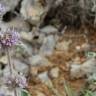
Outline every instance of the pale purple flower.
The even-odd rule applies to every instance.
[[[18,42],[19,44],[20,37],[19,33],[15,30],[13,29],[9,29],[5,32],[0,32],[0,43],[2,47],[11,47],[17,44]]]
[[[27,81],[25,77],[26,76],[21,75],[18,75],[17,79],[16,77],[16,84],[21,88],[26,88],[27,86]]]
[[[27,81],[25,76],[21,74],[17,74],[19,75],[14,76],[16,75],[12,76],[10,75],[5,78],[5,84],[8,84],[6,85],[13,87],[11,86],[15,87],[26,88],[27,86]]]
[[[9,85],[7,86],[12,86],[16,84],[12,84],[16,82],[14,82],[15,80],[15,76],[9,75],[5,77],[4,80],[5,80],[5,84]]]

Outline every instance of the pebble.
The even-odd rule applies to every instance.
[[[43,72],[39,74],[38,77],[43,83],[44,83],[50,80],[48,74],[48,72]]]
[[[29,58],[29,60],[32,66],[49,66],[47,65],[52,64],[48,61],[49,60],[44,57],[45,56],[39,55],[33,55],[33,56]]]
[[[22,31],[20,35],[22,39],[27,40],[25,41],[31,42],[32,38],[32,33],[30,32],[26,32]]]
[[[0,58],[0,62],[1,64],[5,64],[5,66],[8,62],[7,56],[5,56],[7,55],[3,56]]]
[[[40,49],[40,53],[44,55],[48,56],[52,55],[53,52],[56,44],[56,41],[53,35],[49,35],[51,36],[46,37],[43,42],[43,44]]]
[[[43,5],[42,7],[38,2],[38,0],[28,0],[30,1],[26,0],[23,0],[21,6],[21,10],[20,11],[25,20],[27,20],[34,25],[38,24],[40,20],[42,14],[44,13],[45,9],[44,7],[43,9]]]
[[[57,28],[53,27],[55,26],[47,25],[49,26],[46,26],[40,30],[42,33],[49,34],[58,32]]]
[[[94,58],[90,58],[92,59],[89,59],[82,64],[72,64],[71,66],[70,73],[72,78],[78,78],[86,76],[84,75],[88,76],[90,74],[96,73],[96,59]]]
[[[28,70],[28,65],[20,61],[21,60],[14,59],[12,63],[13,65],[14,63],[14,68],[16,69],[13,69],[19,72],[23,72],[21,73],[27,74],[29,69]],[[9,66],[7,65],[3,71],[4,76],[6,76],[10,75]]]
[[[28,32],[30,31],[30,25],[21,18],[18,18],[18,17],[14,19],[9,22],[1,22],[0,25],[1,30],[5,30],[11,27],[13,27],[21,31]]]
[[[60,71],[58,67],[54,68],[52,68],[49,73],[50,77],[54,78],[58,78],[59,74],[59,70]]]

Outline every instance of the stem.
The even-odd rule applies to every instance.
[[[16,87],[14,90],[14,96],[18,96],[17,93]]]
[[[7,54],[8,62],[10,73],[11,76],[13,73],[13,66],[11,62],[11,56],[9,52],[10,51],[8,47],[6,51]],[[14,96],[17,96],[17,92],[15,87],[14,92]]]
[[[12,76],[12,71],[13,67],[11,63],[11,57],[9,52],[9,48],[7,48],[7,54],[8,62],[10,73]]]

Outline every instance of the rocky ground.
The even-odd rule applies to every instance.
[[[85,88],[86,88],[86,85],[92,76],[96,73],[95,68],[96,70],[96,33],[96,29],[88,26],[86,27],[81,27],[80,29],[68,28],[66,25],[61,32],[58,28],[59,27],[58,22],[57,22],[53,24],[44,25],[43,27],[39,28],[40,25],[43,21],[43,16],[41,15],[46,15],[46,12],[50,6],[46,7],[41,5],[42,4],[37,1],[39,0],[33,1],[35,0],[8,0],[0,0],[0,3],[4,4],[6,7],[6,11],[1,19],[0,26],[1,31],[6,29],[10,27],[13,27],[17,29],[20,33],[22,44],[18,46],[11,51],[10,52],[12,55],[12,61],[14,65],[15,70],[16,70],[25,74],[24,75],[28,77],[28,87],[27,89],[32,96],[68,96],[65,89],[65,85],[68,83],[75,92],[77,94],[74,96],[79,96],[81,91]],[[2,83],[2,78],[7,75],[9,74],[7,55],[1,50],[0,57],[0,69],[1,67],[0,74],[0,86]],[[88,52],[94,52],[90,55],[88,55]],[[1,90],[3,88],[1,87],[0,87]],[[95,79],[96,81],[96,76]]]

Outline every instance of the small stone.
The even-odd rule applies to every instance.
[[[42,72],[44,73],[40,73],[38,76],[39,79],[44,83],[49,82],[47,81],[51,81],[50,80],[48,76],[48,72]]]
[[[56,48],[57,50],[68,51],[69,47],[69,45],[73,42],[69,40],[70,41],[65,41],[59,42],[57,43]]]
[[[21,34],[21,38],[29,42],[31,42],[32,38],[32,33],[30,32],[26,32],[22,31]]]
[[[19,72],[25,73],[25,75],[28,71],[28,65],[20,61],[21,60],[14,59],[13,62],[15,69]]]
[[[49,56],[47,55],[52,55],[53,52],[56,44],[56,41],[53,35],[49,35],[51,36],[46,37],[44,40],[43,44],[40,49],[40,54],[46,55]]]
[[[71,77],[72,78],[77,78],[84,77],[86,75],[87,76],[91,74],[96,73],[96,59],[94,58],[90,58],[92,59],[89,59],[85,62],[82,64],[72,64],[71,67],[70,71]]]
[[[79,51],[81,50],[81,47],[80,46],[76,46],[76,50]]]
[[[41,6],[38,2],[38,0],[28,0],[30,1],[26,0],[23,0],[23,1],[21,5],[21,10],[20,11],[22,15],[25,19],[25,20],[29,20],[29,22],[35,25],[38,23],[39,23],[41,16],[44,12],[45,10],[46,9],[42,7],[44,6]]]
[[[96,59],[95,58],[91,58],[87,60],[87,61],[82,64],[81,69],[87,74],[93,73],[96,72]]]
[[[11,63],[15,65],[13,65],[15,70],[22,73],[27,74],[29,69],[28,68],[27,64],[24,63],[16,59],[13,59],[15,60],[11,60],[14,61]],[[3,71],[4,76],[6,76],[10,75],[9,66],[7,65]]]
[[[71,66],[70,73],[71,79],[78,78],[82,76],[80,69],[81,68],[80,64],[72,64]]]
[[[51,69],[51,71],[49,73],[49,75],[53,78],[58,78],[59,74],[59,68],[58,67]]]
[[[35,55],[31,57],[30,56],[29,60],[32,66],[49,66],[47,65],[52,64],[47,60],[49,59],[47,59],[41,55]]]
[[[7,56],[2,56],[0,59],[0,63],[5,64],[9,63],[8,62]]]
[[[5,30],[4,31],[9,28],[12,27],[13,27],[21,31],[28,32],[30,31],[30,25],[21,18],[16,18],[14,19],[9,22],[1,22],[0,25],[1,30]]]
[[[47,34],[54,33],[58,32],[57,28],[54,27],[50,25],[48,26],[46,26],[40,30],[41,32]]]

